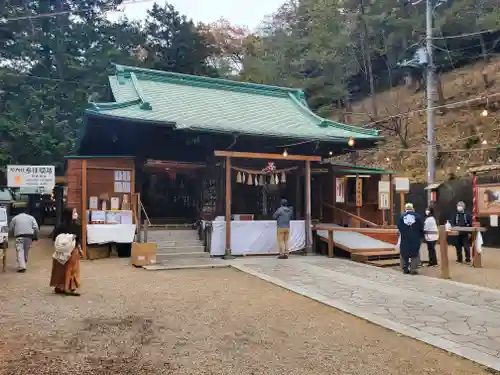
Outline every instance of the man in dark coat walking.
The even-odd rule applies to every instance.
[[[398,244],[399,244],[401,264],[403,273],[408,274],[417,274],[417,269],[420,264],[420,251],[421,241],[424,235],[424,223],[420,215],[415,212],[412,204],[408,202],[405,206],[405,211],[399,219],[397,225],[400,235]]]

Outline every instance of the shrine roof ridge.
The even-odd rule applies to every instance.
[[[302,89],[282,87],[171,72],[148,69],[115,64],[116,74],[109,77],[110,86],[116,101],[111,103],[90,103],[90,108],[85,112],[89,115],[108,117],[139,122],[147,122],[171,126],[175,129],[229,133],[336,142],[343,142],[349,138],[362,139],[374,141],[381,139],[379,131],[340,123],[318,116],[308,106]]]

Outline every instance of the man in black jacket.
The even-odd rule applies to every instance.
[[[457,262],[462,264],[463,260],[463,253],[462,248],[464,249],[465,255],[465,259],[466,263],[471,263],[470,238],[469,233],[459,232],[456,238],[455,244],[457,256]],[[465,212],[465,203],[461,201],[457,203],[457,210],[454,216],[450,221],[451,225],[455,227],[472,227],[472,216]]]
[[[399,239],[398,244],[400,253],[401,266],[404,274],[417,274],[417,270],[420,264],[420,248],[422,239],[424,235],[424,223],[420,215],[415,212],[412,204],[408,202],[405,206],[405,212],[399,219],[397,225],[399,232]]]

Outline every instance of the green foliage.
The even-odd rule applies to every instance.
[[[155,5],[149,12],[148,20],[142,25],[125,19],[117,22],[109,22],[104,11],[118,3],[114,0],[12,0],[0,3],[0,16],[6,19],[73,10],[74,14],[64,13],[54,17],[37,17],[0,24],[0,57],[4,64],[0,65],[0,166],[10,163],[33,164],[55,164],[58,168],[63,166],[63,157],[74,149],[79,130],[82,126],[82,116],[90,97],[94,101],[112,99],[108,86],[108,74],[113,70],[112,63],[126,64],[193,74],[216,75],[216,71],[204,62],[212,51],[194,25],[168,5],[161,7]]]
[[[245,56],[241,79],[257,82],[305,88],[310,106],[325,114],[341,100],[358,99],[371,93],[370,80],[379,91],[400,83],[403,72],[396,68],[398,61],[408,57],[411,47],[425,42],[425,1],[415,6],[405,5],[399,0],[286,0],[285,4],[262,26],[252,54]],[[439,70],[447,70],[469,61],[491,54],[500,41],[491,40],[492,34],[472,35],[468,37],[447,39],[441,37],[500,28],[500,11],[496,0],[451,0],[435,9],[434,34],[441,39],[434,40],[436,61]]]

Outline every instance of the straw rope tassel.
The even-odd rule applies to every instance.
[[[278,174],[275,175],[276,183],[277,184],[279,184],[280,180],[279,182],[279,178]]]
[[[281,183],[286,183],[286,176],[285,172],[282,172],[281,175]]]
[[[237,175],[236,181],[237,183],[241,183],[242,181],[242,177],[241,172],[238,172]]]
[[[247,185],[252,185],[253,183],[253,178],[251,174],[249,174],[248,177],[247,181]]]
[[[255,176],[254,181],[255,186],[258,186],[259,184],[258,180],[258,176]]]
[[[275,183],[274,175],[270,175],[270,184],[272,185],[276,184]]]
[[[264,185],[264,177],[265,176],[261,175],[259,177],[259,185],[262,186]]]

